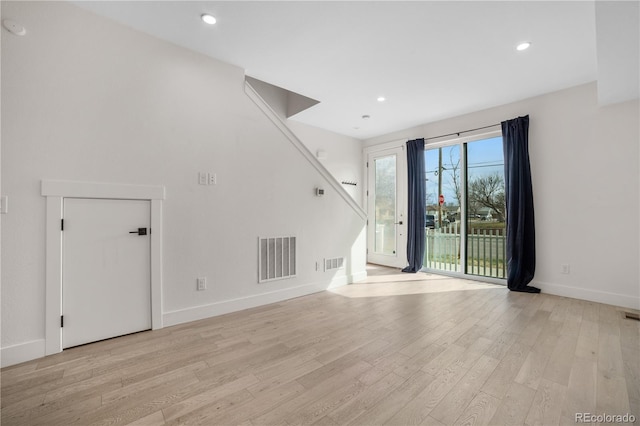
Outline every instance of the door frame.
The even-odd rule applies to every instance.
[[[375,219],[369,207],[369,198],[373,190],[370,176],[369,163],[370,157],[397,154],[396,163],[396,198],[397,212],[402,218],[404,229],[402,233],[402,238],[396,238],[396,263],[387,265],[388,266],[402,268],[407,265],[406,249],[407,233],[408,226],[406,215],[408,209],[406,191],[407,193],[407,163],[405,147],[406,140],[400,140],[364,148],[363,156],[364,166],[364,178],[363,205],[367,212],[368,217],[367,224],[367,261],[369,263],[371,243],[371,233],[373,224],[371,221]]]
[[[79,198],[147,200],[151,205],[151,227],[153,231],[150,236],[151,280],[151,310],[152,330],[163,328],[162,313],[162,202],[165,198],[165,186],[138,185],[52,180],[41,180],[41,195],[46,197],[46,249],[45,286],[46,290],[45,311],[45,356],[62,352],[62,331],[60,320],[62,313],[62,272],[63,240],[61,226],[64,198]]]

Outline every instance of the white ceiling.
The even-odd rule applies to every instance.
[[[117,1],[95,2],[78,1],[78,5],[142,31],[243,68],[247,75],[320,101],[317,105],[294,116],[295,120],[339,133],[363,139],[597,80],[595,6],[592,1],[547,2],[437,1],[257,1]],[[204,12],[213,14],[219,20],[215,26],[208,26],[199,19]],[[532,41],[532,48],[522,52],[515,51],[515,45],[522,41]],[[387,102],[377,103],[377,96],[386,96]],[[365,114],[372,117],[366,121],[361,118]]]

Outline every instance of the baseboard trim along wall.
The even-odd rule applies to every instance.
[[[218,302],[210,304],[163,313],[163,325],[166,327],[226,314],[282,301],[315,293],[329,289],[346,285],[352,282],[366,278],[366,271],[350,276],[340,276],[333,278],[328,284],[326,281],[298,286],[251,296]]]
[[[45,339],[40,339],[6,347],[1,349],[0,350],[0,365],[2,368],[39,358],[45,357]]]
[[[614,293],[560,285],[541,282],[537,281],[531,284],[540,288],[545,293],[553,295],[566,297],[588,301],[606,304],[633,309],[640,310],[640,297],[636,297]]]
[[[175,325],[208,318],[290,299],[311,294],[329,289],[343,286],[355,281],[364,279],[367,275],[366,270],[353,275],[337,276],[329,282],[324,281],[265,293],[258,295],[241,298],[175,311],[163,313],[163,323],[164,327]],[[2,368],[44,357],[46,348],[45,339],[40,339],[6,347],[0,349],[0,364]]]

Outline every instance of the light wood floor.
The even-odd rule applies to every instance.
[[[575,424],[575,413],[640,415],[640,322],[622,318],[621,308],[554,296],[511,293],[503,287],[423,274],[401,274],[385,268],[374,268],[366,282],[237,313],[69,349],[59,354],[1,370],[1,425],[186,424],[221,425],[333,425],[564,424]]]

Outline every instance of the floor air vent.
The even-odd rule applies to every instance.
[[[295,277],[296,273],[296,237],[272,237],[270,238],[259,238],[259,283]]]
[[[344,265],[344,257],[340,257],[338,258],[325,259],[325,271],[338,269],[342,269]]]
[[[623,312],[624,318],[633,320],[640,321],[640,315],[636,313],[627,312]]]

